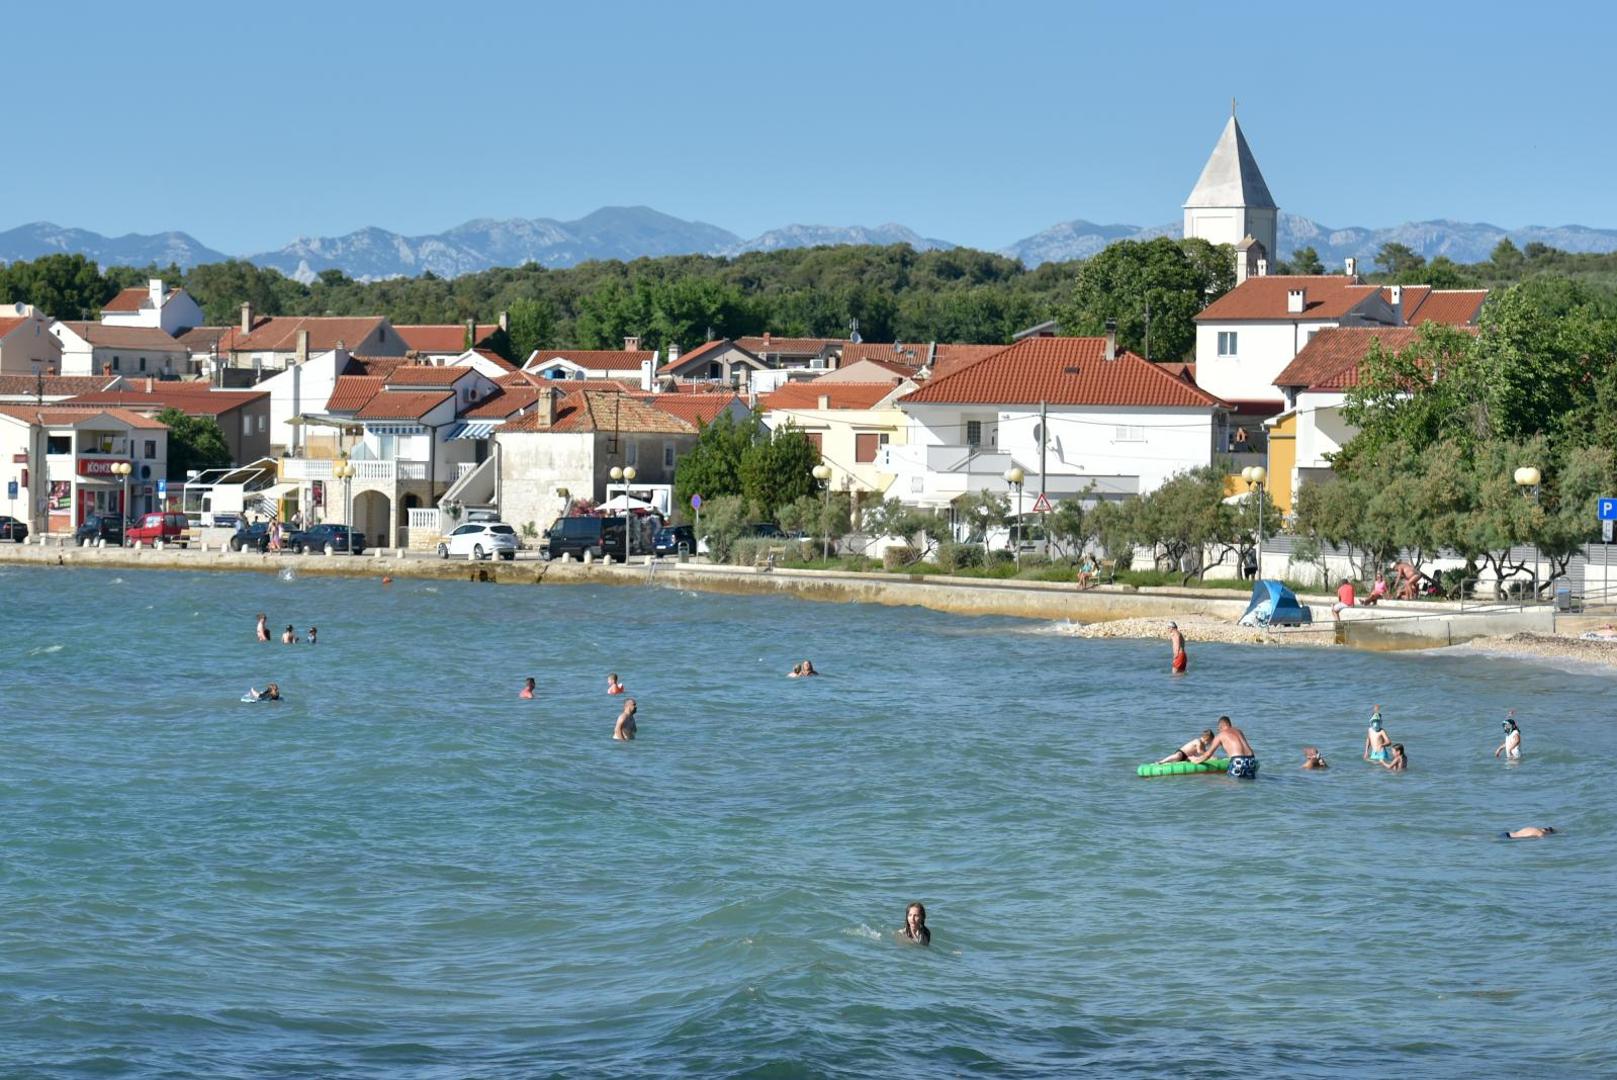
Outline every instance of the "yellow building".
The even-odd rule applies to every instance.
[[[832,469],[831,489],[884,494],[894,477],[878,468],[882,447],[906,442],[907,418],[894,401],[914,388],[908,381],[854,382],[812,380],[787,384],[760,399],[757,407],[768,427],[776,431],[789,423],[805,433],[820,451],[824,463]]]

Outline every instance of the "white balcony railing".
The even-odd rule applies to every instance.
[[[454,482],[458,482],[467,474],[477,467],[478,462],[462,462],[455,465]]]
[[[360,459],[355,458],[347,462],[354,470],[353,481],[363,483],[393,483],[399,480],[427,480],[427,466],[426,462]],[[285,458],[281,464],[281,477],[289,481],[314,480],[335,480],[334,469],[338,462],[331,459]]]

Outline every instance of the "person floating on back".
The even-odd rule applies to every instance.
[[[1172,652],[1171,665],[1171,671],[1177,674],[1186,672],[1188,664],[1188,655],[1185,648],[1185,637],[1174,620],[1168,624],[1170,644]]]
[[[1164,764],[1188,761],[1195,755],[1202,753],[1212,742],[1215,733],[1210,729],[1205,729],[1202,733],[1185,744],[1174,753],[1162,759],[1158,760],[1157,764]]]
[[[901,938],[910,942],[924,946],[930,946],[930,931],[926,924],[926,910],[921,902],[912,902],[906,910],[905,925],[899,932]]]
[[[1495,750],[1494,755],[1496,759],[1503,754],[1507,760],[1515,760],[1521,758],[1521,732],[1514,718],[1514,710],[1510,710],[1506,719],[1502,722],[1505,733],[1505,741]]]
[[[607,688],[606,693],[609,695],[620,695],[625,693],[625,687],[620,681],[617,673],[610,673],[607,677]]]
[[[1503,833],[1504,838],[1512,839],[1543,838],[1555,834],[1556,830],[1552,827],[1523,827]]]
[[[1221,716],[1218,720],[1216,733],[1211,744],[1204,752],[1190,759],[1199,764],[1212,758],[1217,751],[1222,750],[1229,758],[1228,775],[1235,778],[1256,779],[1259,765],[1254,751],[1241,730],[1235,727],[1228,716]]]
[[[1304,760],[1300,768],[1307,770],[1321,770],[1329,768],[1328,763],[1320,754],[1317,748],[1312,746],[1306,746],[1304,750]]]
[[[617,719],[614,728],[613,739],[619,741],[632,741],[636,738],[637,727],[635,718],[637,711],[637,704],[634,699],[630,698],[625,701],[623,710]]]
[[[525,700],[532,700],[535,696],[536,682],[533,677],[527,677],[519,694],[519,698]]]
[[[1366,761],[1382,764],[1390,760],[1391,738],[1383,729],[1380,706],[1376,704],[1367,729],[1362,757]]]

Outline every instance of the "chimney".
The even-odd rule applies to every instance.
[[[817,396],[817,409],[823,411],[830,410],[830,396],[827,394],[822,394]]]
[[[152,377],[148,376],[145,380],[145,394],[151,394],[154,392],[154,381]]]
[[[548,386],[540,389],[537,395],[535,405],[535,425],[537,430],[549,430],[555,421],[557,405],[557,389]]]
[[[1257,259],[1257,276],[1262,277],[1268,275],[1269,269],[1268,259],[1264,258]]]
[[[1355,257],[1350,256],[1345,258],[1345,272],[1347,276],[1352,284],[1359,284],[1359,278],[1357,270],[1357,261]]]
[[[164,285],[162,279],[154,278],[148,281],[149,298],[153,308],[160,311],[163,305]]]
[[[251,302],[244,302],[241,306],[241,332],[243,335],[250,334],[253,328],[253,308]]]
[[[1109,362],[1116,360],[1116,319],[1107,319],[1105,325],[1105,336],[1104,359]]]
[[[681,352],[679,345],[674,342],[670,342],[667,347],[669,364],[677,363],[680,358]]]
[[[477,341],[477,330],[475,318],[468,318],[466,322],[468,348],[476,345]]]
[[[309,358],[309,332],[305,329],[299,329],[296,334],[295,357],[295,362],[300,365],[306,363]]]
[[[509,311],[501,310],[498,316],[498,326],[501,331],[509,332]]]
[[[641,376],[640,380],[641,390],[648,393],[653,392],[655,388],[655,360],[646,360],[641,362],[640,369]]]
[[[762,336],[762,348],[766,350],[771,346],[771,333],[766,330]]]
[[[1393,285],[1388,288],[1389,301],[1394,313],[1394,325],[1399,326],[1404,325],[1402,285]]]
[[[640,351],[641,345],[641,339],[637,336],[625,336],[623,345],[624,351],[631,352]]]
[[[1302,314],[1306,308],[1306,288],[1288,289],[1287,296],[1287,314]]]

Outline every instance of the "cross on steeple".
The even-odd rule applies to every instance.
[[[1236,116],[1237,103],[1236,98],[1232,96],[1231,103],[1231,114],[1232,118]]]

